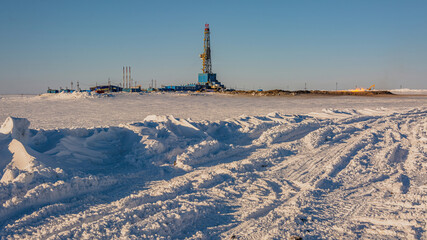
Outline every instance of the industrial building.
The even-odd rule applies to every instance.
[[[132,87],[123,89],[122,91],[125,92],[142,92],[142,90],[141,86],[134,86]]]
[[[135,85],[132,78],[131,77],[131,67],[129,66],[125,66],[127,67],[123,67],[123,86],[121,91],[126,92],[141,92],[142,90],[140,85],[136,86]]]
[[[60,88],[59,90],[55,89],[48,88],[47,93],[71,93],[75,91],[76,90],[65,88],[67,89],[64,89]]]
[[[105,93],[116,92],[120,92],[124,89],[122,88],[117,86],[111,85],[101,85],[99,86],[91,87],[90,90],[98,93]]]
[[[164,86],[160,89],[158,90],[165,91],[197,91],[202,89],[202,85],[196,84],[187,84],[187,85],[169,86]]]
[[[131,67],[129,66],[123,66],[123,83],[121,87],[119,86],[111,85],[111,84],[92,87],[91,86],[90,91],[94,91],[98,93],[102,93],[121,92],[141,92],[142,90],[140,85],[136,86],[134,86],[134,84],[133,80],[131,76]]]
[[[47,93],[59,93],[59,90],[55,89],[52,89],[48,88]]]

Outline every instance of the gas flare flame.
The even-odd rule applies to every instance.
[[[351,89],[347,91],[354,92],[361,92],[370,91],[374,90],[375,86],[375,84],[370,87],[366,89],[365,88],[361,88]]]

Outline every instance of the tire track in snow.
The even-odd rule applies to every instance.
[[[292,160],[288,159],[280,164],[270,169],[271,171],[280,172],[279,176],[287,176],[287,181],[292,181],[301,180],[301,178],[294,174],[300,173],[300,176],[315,172],[316,168],[322,167],[321,159],[328,159],[333,156],[333,154],[341,155],[346,150],[338,150],[343,148],[342,144],[349,149],[354,149],[349,154],[347,159],[358,158],[375,156],[381,148],[390,148],[386,144],[382,146],[375,146],[381,143],[377,140],[372,140],[366,144],[361,144],[359,143],[365,139],[369,139],[374,134],[381,134],[381,132],[385,131],[390,127],[389,124],[380,119],[375,119],[373,120],[368,118],[369,122],[364,127],[365,130],[347,140],[346,143],[340,144],[327,151],[333,153],[328,155],[320,157],[320,160],[316,161],[307,156],[295,156],[295,160],[294,163],[307,162],[314,164],[311,166],[307,166],[307,163],[303,165],[297,165],[292,171],[289,167],[289,165]],[[364,202],[359,202],[352,201],[348,202],[335,196],[340,189],[332,188],[334,189],[320,190],[326,194],[316,195],[315,193],[320,191],[312,189],[315,189],[313,185],[308,186],[304,186],[301,191],[297,193],[296,198],[307,198],[306,194],[318,200],[306,207],[297,207],[300,209],[317,209],[312,207],[314,205],[318,206],[320,205],[325,207],[317,208],[323,210],[316,215],[326,215],[322,220],[327,222],[337,217],[337,214],[347,216],[343,218],[338,218],[345,222],[349,222],[347,217],[353,215],[354,209],[364,209]],[[268,228],[269,227],[262,225],[258,226],[256,225],[261,223],[251,222],[245,222],[234,231],[233,234],[241,233],[255,226],[262,228],[261,226]],[[346,171],[350,161],[344,165],[333,165],[334,167],[329,173],[329,175],[332,179],[337,177],[339,172]],[[411,114],[404,114],[405,116],[403,121],[406,121],[408,117],[421,118],[426,115],[425,111]],[[425,224],[414,228],[418,230],[412,236],[416,237],[422,234],[419,229],[425,229]],[[276,209],[283,208],[287,209],[289,212],[289,205],[291,208],[294,203],[288,202],[284,202],[284,204]],[[324,233],[328,233],[333,225],[324,224],[330,227],[323,229]],[[365,236],[363,233],[357,233],[352,237],[358,237]],[[362,189],[368,189],[373,187],[369,183]],[[392,117],[392,121],[398,120],[403,116]],[[318,152],[314,152],[311,156],[322,155]],[[343,235],[346,231],[351,232],[355,229],[348,229],[342,232]],[[326,170],[318,170],[313,175],[317,174]],[[406,162],[406,157],[399,160],[404,163]],[[304,233],[304,235],[311,236],[315,236],[315,234],[310,234]],[[296,169],[304,169],[302,173]],[[294,175],[288,175],[285,173],[292,173],[293,171]],[[329,237],[335,238],[338,236],[330,235]],[[365,145],[369,145],[368,148],[361,147]],[[254,236],[252,231],[250,239]],[[328,219],[327,215],[331,216],[329,220]],[[265,231],[264,236],[268,235]],[[244,234],[242,235],[245,236],[249,237],[248,235]],[[307,172],[305,169],[311,169]],[[393,175],[394,171],[389,173]],[[406,190],[401,192],[405,194]],[[273,224],[270,220],[269,224]],[[334,220],[334,224],[338,223]],[[329,235],[321,235],[324,237]],[[400,129],[394,129],[398,131]],[[350,148],[348,145],[350,142]],[[393,159],[396,156],[392,156]],[[269,174],[273,174],[270,171]],[[295,228],[299,228],[296,225]],[[340,164],[339,160],[337,163]]]
[[[422,220],[412,221],[426,214],[426,191],[422,178],[415,176],[427,168],[424,145],[426,110],[419,110],[405,113],[363,117],[355,116],[342,119],[321,119],[305,118],[299,122],[284,122],[264,125],[263,130],[253,135],[252,143],[244,140],[245,147],[249,150],[246,154],[228,149],[220,149],[219,154],[203,155],[204,161],[187,161],[194,168],[188,172],[169,173],[167,180],[148,182],[145,188],[115,201],[91,205],[87,209],[70,214],[66,213],[41,222],[35,218],[34,226],[28,229],[32,236],[23,233],[16,235],[23,237],[83,237],[90,233],[103,238],[129,238],[137,236],[144,238],[183,238],[187,237],[226,238],[233,236],[244,239],[289,237],[295,235],[307,238],[330,238],[334,239],[351,238],[392,238],[391,229],[400,238],[418,238],[425,233],[426,222]],[[394,219],[396,223],[405,223],[403,227],[383,224],[386,218]],[[11,232],[19,227],[11,223],[8,227]],[[249,132],[257,127],[247,127]]]

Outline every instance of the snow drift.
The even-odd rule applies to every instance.
[[[62,92],[60,93],[49,93],[41,94],[39,97],[39,98],[44,99],[54,99],[52,100],[59,99],[72,99],[91,98],[97,98],[112,97],[116,96],[114,94],[110,94],[106,93],[99,94],[95,92],[74,92],[70,93]]]
[[[300,115],[286,115],[275,112],[264,116],[243,116],[222,121],[195,121],[167,116],[148,116],[143,121],[102,128],[70,128],[47,130],[29,129],[30,123],[27,119],[8,117],[0,129],[0,238],[39,238],[44,239],[67,238],[170,238],[209,239],[213,238],[278,239],[296,236],[307,238],[366,238],[426,238],[427,190],[427,108],[417,108],[399,112],[390,112],[384,109],[358,111],[353,109],[339,110],[326,108],[323,112]]]
[[[400,89],[394,89],[389,91],[395,94],[406,94],[423,95],[427,95],[427,89],[411,89],[404,88]]]

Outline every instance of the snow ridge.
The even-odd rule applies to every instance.
[[[110,127],[39,130],[29,129],[29,120],[9,117],[0,129],[0,238],[34,238],[47,239],[66,238],[185,239],[254,238],[277,239],[299,236],[305,239],[379,238],[384,239],[406,238],[411,239],[427,238],[427,113],[427,108],[416,108],[398,112],[391,112],[384,110],[326,109],[320,113],[301,115],[288,115],[275,112],[264,116],[243,116],[222,121],[195,121],[167,116],[148,116],[142,121]]]

